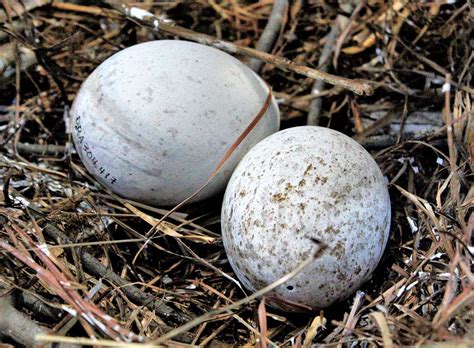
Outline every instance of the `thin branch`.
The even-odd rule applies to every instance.
[[[291,279],[298,274],[323,253],[326,248],[326,244],[320,243],[318,249],[313,255],[302,262],[292,271],[274,282],[257,291],[251,295],[229,305],[209,312],[175,329],[160,337],[156,342],[158,344],[166,342],[177,335],[188,331],[198,325],[211,319],[217,315],[225,313],[231,313],[231,311],[240,307],[268,293]]]
[[[159,31],[220,49],[233,54],[238,54],[258,59],[266,63],[274,65],[284,71],[289,71],[315,79],[319,79],[327,83],[347,89],[355,93],[360,95],[364,94],[369,95],[373,94],[373,86],[368,82],[351,79],[330,74],[298,64],[286,58],[277,56],[250,48],[241,46],[230,42],[218,39],[212,36],[200,33],[175,25],[170,24],[147,11],[134,7],[130,7],[121,1],[107,0],[102,1],[106,3],[133,21],[142,25],[153,29]],[[60,2],[55,2],[54,6],[59,9],[63,8],[64,3]]]
[[[288,9],[288,0],[275,0],[271,13],[266,26],[261,35],[256,45],[256,49],[263,52],[271,52],[272,48],[284,21],[285,15]],[[248,64],[250,68],[257,72],[259,71],[264,63],[260,59],[252,58]]]
[[[326,37],[326,41],[318,61],[318,66],[322,72],[327,72],[331,62],[330,58],[334,51],[334,47],[337,37],[339,33],[339,15],[334,21],[332,25],[331,29],[329,33]],[[316,97],[311,101],[307,120],[307,124],[317,126],[319,123],[322,101],[322,97]],[[312,94],[318,94],[322,92],[324,88],[324,81],[320,80],[316,80],[313,86],[312,90]]]
[[[42,144],[17,143],[17,150],[21,153],[27,154],[44,155],[54,155],[63,154],[66,150],[66,146],[60,145]]]
[[[47,333],[47,328],[41,326],[32,320],[25,314],[17,310],[13,305],[10,296],[0,297],[0,334],[6,335],[22,345],[29,346],[34,346],[35,342],[35,335],[42,333]]]
[[[182,323],[191,319],[189,316],[178,312],[167,305],[158,300],[152,295],[144,292],[132,285],[127,281],[106,267],[90,254],[82,249],[80,254],[84,267],[90,272],[95,275],[103,278],[122,288],[122,289],[130,299],[146,307],[160,315],[168,322]],[[56,240],[61,244],[69,244],[73,242],[58,229],[49,223],[43,230],[48,236]]]

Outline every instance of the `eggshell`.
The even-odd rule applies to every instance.
[[[391,207],[386,181],[375,161],[366,150],[353,140],[340,132],[320,127],[297,127],[281,131],[266,138],[247,153],[234,172],[226,189],[221,217],[223,242],[231,265],[244,286],[254,291],[274,282],[295,269],[299,264],[315,253],[319,247],[315,239],[327,245],[327,249],[300,273],[272,293],[270,297],[270,305],[292,311],[298,311],[323,308],[350,295],[368,279],[382,256],[389,234]]]
[[[206,181],[229,148],[262,108],[269,92],[269,87],[251,70],[237,59],[217,49],[191,42],[172,40],[160,40],[136,45],[118,52],[101,64],[83,83],[72,107],[73,137],[79,155],[88,170],[98,181],[123,197],[155,205],[175,205],[191,195]],[[207,198],[223,190],[234,168],[246,152],[261,139],[277,131],[279,127],[279,109],[273,97],[271,103],[263,118],[236,150],[218,175],[195,200]]]

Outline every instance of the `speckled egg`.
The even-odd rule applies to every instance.
[[[349,296],[368,279],[380,260],[389,236],[391,208],[386,179],[370,154],[359,144],[344,134],[327,128],[306,126],[287,129],[267,137],[246,154],[235,170],[226,189],[221,217],[223,241],[230,264],[244,286],[254,291],[274,282],[290,272],[317,251],[320,246],[315,240],[322,242],[327,246],[323,253],[300,273],[270,294],[268,302],[273,306],[291,311],[299,311],[321,309]]]
[[[154,205],[174,205],[188,197],[198,189],[209,177],[226,152],[263,107],[269,92],[269,87],[250,69],[232,56],[217,49],[195,43],[175,40],[160,40],[136,45],[116,53],[101,64],[83,83],[71,109],[74,142],[80,157],[88,170],[102,184],[121,196]],[[273,97],[270,104],[262,119],[239,146],[216,177],[193,201],[208,198],[224,189],[233,170],[244,154],[260,140],[277,131],[279,127],[279,109]]]

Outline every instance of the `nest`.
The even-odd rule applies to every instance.
[[[6,343],[45,344],[49,342],[119,346],[127,342],[174,345],[308,346],[314,344],[331,346],[424,345],[468,346],[474,344],[472,250],[473,215],[472,156],[474,152],[472,68],[472,9],[468,3],[455,2],[375,1],[333,4],[317,1],[179,1],[135,3],[123,6],[114,1],[80,2],[2,1],[0,12],[0,139],[1,143],[0,244],[0,334]],[[130,45],[151,40],[183,38],[203,42],[199,33],[208,34],[208,44],[231,41],[239,57],[253,67],[272,87],[281,107],[283,128],[309,123],[334,128],[353,137],[369,150],[388,179],[392,205],[391,236],[383,258],[371,279],[351,298],[316,313],[293,314],[277,311],[265,305],[265,296],[245,296],[227,260],[220,237],[220,197],[172,210],[153,207],[120,198],[99,185],[87,172],[72,148],[68,110],[82,81],[106,58]],[[333,72],[337,80],[324,84],[296,67]],[[341,86],[337,76],[358,80],[371,95],[357,95],[356,85]],[[269,52],[264,64],[246,47]]]

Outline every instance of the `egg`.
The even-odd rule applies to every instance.
[[[247,153],[237,167],[229,182],[225,193],[221,217],[223,243],[231,266],[242,284],[253,292],[276,281],[293,270],[312,255],[324,244],[327,248],[298,274],[269,294],[267,304],[290,311],[301,311],[321,309],[348,297],[368,279],[381,258],[389,236],[391,208],[386,179],[370,154],[356,142],[340,132],[320,127],[305,126],[286,129],[264,139]]]
[[[270,91],[269,86],[249,68],[234,57],[217,49],[196,43],[174,40],[160,40],[139,44],[125,49],[113,55],[102,63],[82,84],[71,109],[73,139],[78,153],[88,171],[102,184],[122,197],[154,205],[175,205],[187,198],[206,182],[227,151],[264,106]],[[219,173],[193,201],[201,200],[212,196],[224,190],[234,168],[246,152],[259,141],[278,130],[280,121],[278,107],[273,97],[263,117],[233,153]]]

